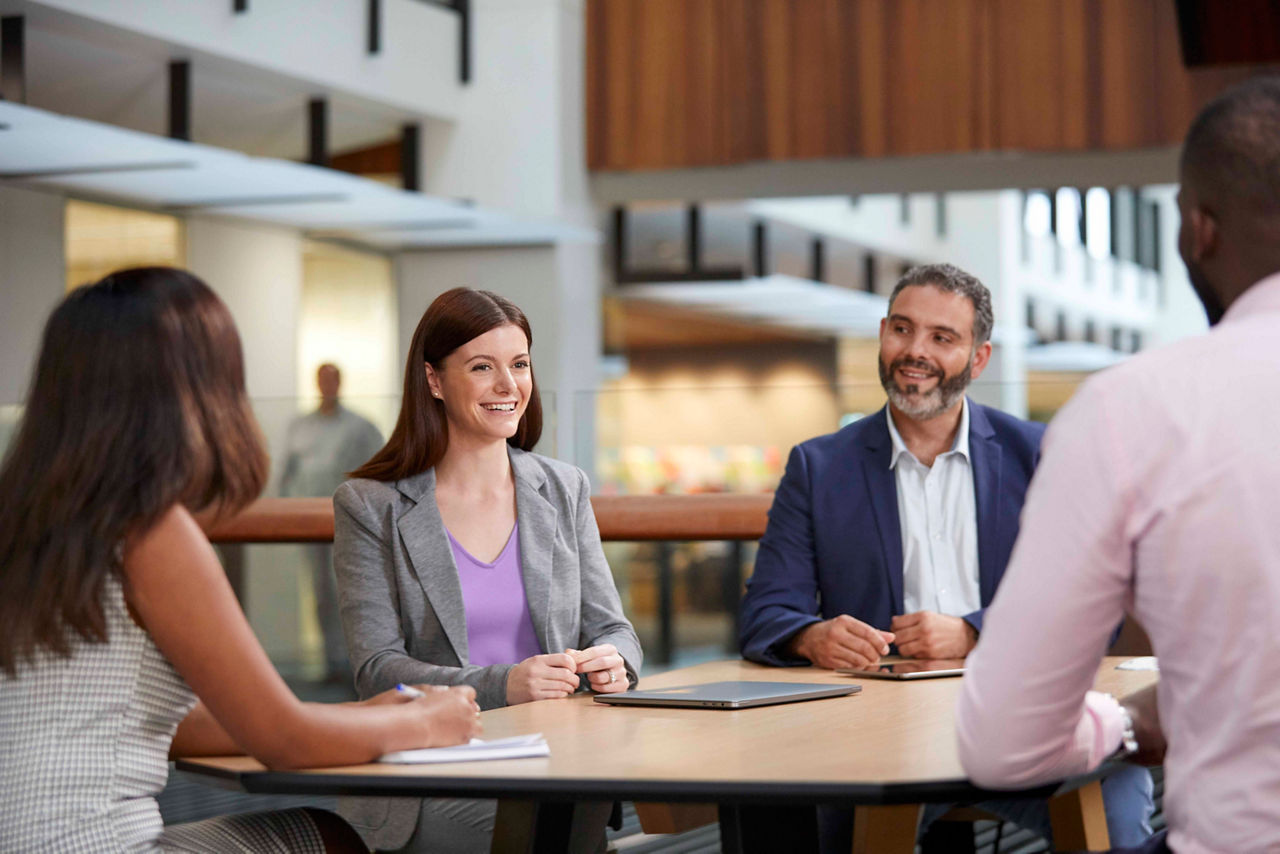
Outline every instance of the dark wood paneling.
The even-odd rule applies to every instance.
[[[592,169],[651,169],[804,158],[888,156],[993,150],[1059,151],[1140,148],[1178,143],[1196,109],[1214,94],[1257,69],[1239,68],[1188,72],[1182,65],[1173,0],[588,0],[588,152]]]

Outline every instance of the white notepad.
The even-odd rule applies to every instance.
[[[445,747],[416,749],[393,752],[380,757],[379,762],[397,764],[420,764],[507,759],[549,756],[549,746],[541,733],[491,740],[472,739],[468,744]]]
[[[1153,656],[1143,656],[1129,659],[1115,666],[1119,670],[1144,671],[1159,671],[1157,658]]]

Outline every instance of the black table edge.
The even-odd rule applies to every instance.
[[[175,768],[211,785],[259,794],[387,796],[438,796],[550,801],[613,800],[688,802],[798,804],[831,803],[878,805],[941,802],[969,802],[1012,797],[1046,797],[1075,789],[1100,777],[1106,768],[1064,782],[1013,791],[984,789],[962,779],[911,784],[739,781],[610,780],[562,778],[392,777],[335,773],[322,774],[287,771],[234,771],[213,768],[178,759]]]

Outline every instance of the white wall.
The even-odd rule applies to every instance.
[[[241,223],[195,215],[187,220],[187,263],[192,272],[206,281],[229,306],[239,329],[245,353],[247,387],[251,398],[292,398],[296,391],[296,326],[302,283],[302,246],[300,234],[294,230]]]
[[[570,218],[579,225],[594,225],[588,207],[585,171],[583,3],[579,0],[473,0],[473,38],[476,48],[472,82],[462,92],[455,128],[426,133],[423,157],[425,188],[428,193],[471,199],[477,203],[532,216]]]
[[[24,400],[47,316],[64,294],[64,198],[56,194],[0,186],[0,406],[17,404]]]

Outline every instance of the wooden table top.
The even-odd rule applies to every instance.
[[[486,739],[543,732],[552,754],[544,758],[423,765],[366,765],[295,772],[270,772],[250,757],[228,757],[178,761],[178,769],[249,791],[324,794],[442,794],[499,797],[566,797],[591,793],[618,799],[802,802],[838,800],[873,804],[960,799],[987,795],[967,782],[958,761],[954,731],[954,712],[962,677],[903,682],[858,678],[863,691],[850,696],[741,710],[616,707],[595,703],[585,694],[483,712]],[[642,679],[643,689],[725,680],[746,680],[847,684],[851,678],[816,668],[772,668],[738,660],[707,663]],[[1115,670],[1122,658],[1107,658],[1100,667],[1096,687],[1121,697],[1157,681],[1153,672]]]

